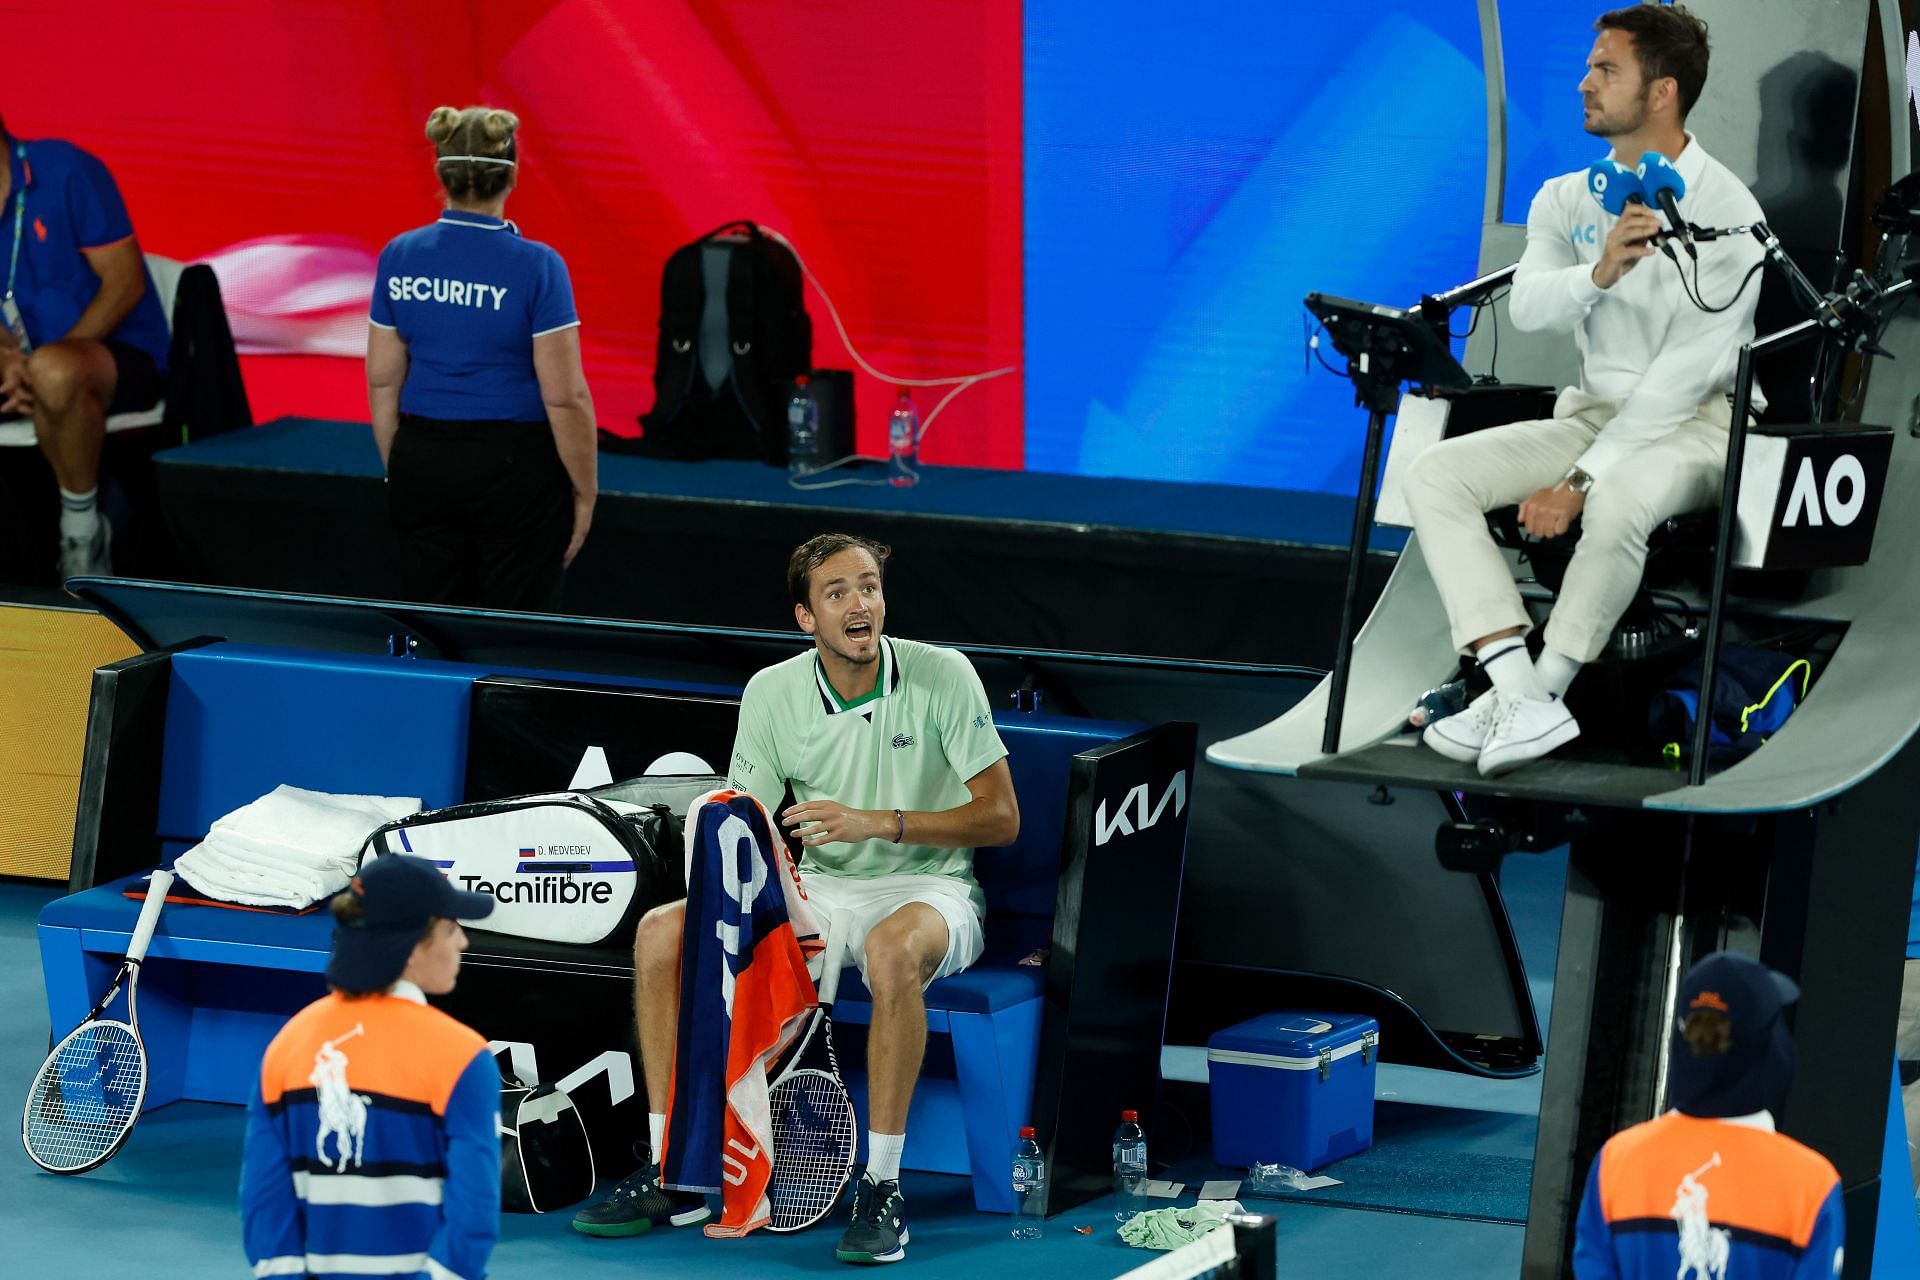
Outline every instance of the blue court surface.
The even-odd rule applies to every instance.
[[[1413,1258],[1431,1280],[1518,1275],[1526,1174],[1538,1096],[1535,1082],[1486,1082],[1390,1066],[1382,1069],[1377,1148],[1325,1171],[1347,1182],[1323,1200],[1247,1202],[1278,1217],[1285,1275],[1400,1276]],[[112,1231],[112,1256],[137,1265],[139,1280],[181,1280],[248,1273],[239,1242],[236,1190],[245,1116],[239,1107],[180,1102],[145,1116],[122,1152],[98,1171],[68,1179],[40,1172],[14,1144],[0,1159],[0,1235],[8,1255],[0,1274],[95,1280],[103,1268],[99,1250],[75,1246],[96,1231]],[[966,1179],[908,1172],[904,1179],[912,1238],[908,1261],[913,1274],[934,1278],[1010,1274],[1104,1280],[1151,1258],[1117,1239],[1108,1198],[1052,1219],[1040,1242],[1011,1240],[1006,1218],[975,1212]],[[795,1236],[712,1242],[691,1229],[626,1240],[592,1239],[573,1232],[563,1214],[504,1217],[492,1276],[581,1280],[597,1271],[689,1277],[732,1275],[847,1274],[831,1255],[840,1219]],[[0,1099],[17,1108],[49,1039],[33,924],[41,907],[60,893],[53,885],[0,882],[0,964],[17,977],[0,992]],[[1551,972],[1562,859],[1513,859],[1506,879],[1535,991]],[[1169,1175],[1190,1184],[1180,1203],[1191,1204],[1200,1179],[1232,1175],[1199,1151],[1178,1162]]]
[[[1283,1276],[1400,1277],[1416,1264],[1425,1280],[1482,1280],[1518,1276],[1540,1077],[1495,1082],[1383,1063],[1378,1076],[1375,1147],[1323,1170],[1343,1185],[1282,1200],[1248,1199],[1247,1206],[1278,1218]],[[239,1239],[236,1191],[245,1117],[240,1107],[178,1102],[145,1116],[122,1152],[94,1173],[65,1178],[40,1172],[11,1141],[0,1161],[0,1276],[95,1280],[103,1272],[100,1250],[78,1244],[110,1230],[115,1267],[145,1280],[170,1280],[248,1274]],[[1115,1234],[1110,1197],[1054,1218],[1040,1242],[1011,1240],[1006,1218],[974,1211],[969,1183],[960,1177],[907,1173],[911,1274],[942,1279],[996,1274],[1099,1280],[1119,1275],[1154,1256],[1125,1246]],[[678,1277],[847,1273],[831,1256],[841,1217],[799,1235],[712,1242],[691,1229],[622,1240],[593,1239],[573,1232],[565,1212],[544,1216],[506,1215],[491,1276],[583,1280],[599,1270]],[[0,1101],[18,1107],[50,1036],[33,925],[42,907],[62,892],[53,885],[0,881],[0,966],[16,977],[0,989]],[[1543,1026],[1547,1022],[1566,858],[1557,853],[1508,858],[1501,881]],[[1173,1162],[1165,1177],[1188,1184],[1179,1204],[1191,1204],[1201,1181],[1239,1175],[1212,1162],[1204,1146],[1173,1132],[1171,1109],[1155,1157]],[[1204,1068],[1204,1050],[1169,1048],[1162,1064],[1169,1079],[1194,1079]]]

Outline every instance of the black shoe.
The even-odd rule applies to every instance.
[[[858,1264],[878,1264],[896,1262],[904,1258],[908,1235],[904,1220],[904,1199],[897,1179],[876,1183],[864,1174],[856,1180],[851,1224],[838,1243],[835,1256],[840,1261]]]
[[[573,1218],[573,1228],[587,1234],[605,1237],[619,1237],[643,1234],[658,1226],[686,1226],[703,1222],[712,1216],[705,1197],[694,1193],[665,1190],[659,1186],[660,1169],[649,1160],[619,1183],[606,1198],[579,1211]]]

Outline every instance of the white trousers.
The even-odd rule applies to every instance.
[[[1485,513],[1514,504],[1562,480],[1618,409],[1618,404],[1569,387],[1556,400],[1553,418],[1505,425],[1442,441],[1422,454],[1408,471],[1406,495],[1421,548],[1449,616],[1452,640],[1463,654],[1488,634],[1532,626],[1511,569],[1486,527]],[[1546,628],[1546,643],[1564,656],[1586,664],[1597,658],[1640,584],[1650,533],[1669,518],[1715,506],[1723,477],[1731,410],[1718,396],[1666,436],[1636,452],[1596,479],[1582,511],[1582,532]]]

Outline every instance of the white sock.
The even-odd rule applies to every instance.
[[[1543,647],[1535,666],[1536,676],[1549,697],[1557,699],[1563,698],[1572,681],[1582,669],[1583,664],[1560,653],[1549,645]]]
[[[61,504],[60,533],[64,539],[82,539],[91,537],[98,526],[97,487],[82,494],[60,489]]]
[[[904,1144],[904,1134],[882,1134],[869,1130],[868,1135],[869,1156],[866,1175],[875,1183],[899,1179],[900,1162]]]
[[[1490,642],[1482,646],[1475,655],[1497,690],[1508,697],[1522,697],[1545,701],[1548,695],[1536,673],[1522,637],[1512,636]]]
[[[650,1149],[650,1159],[657,1164],[659,1160],[666,1133],[667,1117],[664,1113],[655,1113],[649,1112],[648,1122]]]

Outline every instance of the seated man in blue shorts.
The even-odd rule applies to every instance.
[[[1019,813],[1006,756],[983,686],[968,660],[954,650],[884,636],[886,547],[849,535],[828,533],[801,545],[789,558],[788,583],[798,625],[815,640],[813,649],[758,672],[743,691],[729,783],[777,811],[790,787],[796,802],[777,818],[804,843],[803,886],[830,936],[843,943],[874,996],[868,1045],[869,1163],[855,1186],[852,1222],[835,1250],[841,1262],[881,1263],[901,1260],[908,1237],[898,1179],[905,1124],[926,1041],[925,985],[973,965],[982,952],[984,899],[971,867],[974,847],[1009,845],[1019,834]],[[636,935],[636,1009],[643,1069],[652,1106],[665,1104],[674,1058],[685,903],[656,908],[642,920]],[[576,1228],[597,1235],[636,1235],[655,1226],[692,1224],[709,1215],[701,1197],[661,1189],[657,1165],[650,1162],[601,1202],[575,1216]],[[653,1161],[660,1152],[667,1116],[649,1115]]]
[[[115,182],[103,162],[68,142],[49,139],[28,141],[12,138],[0,120],[0,142],[8,161],[0,176],[0,358],[0,418],[32,417],[39,447],[51,466],[61,491],[60,576],[110,573],[110,528],[97,509],[98,473],[108,414],[148,410],[164,396],[169,340],[167,323]]]

